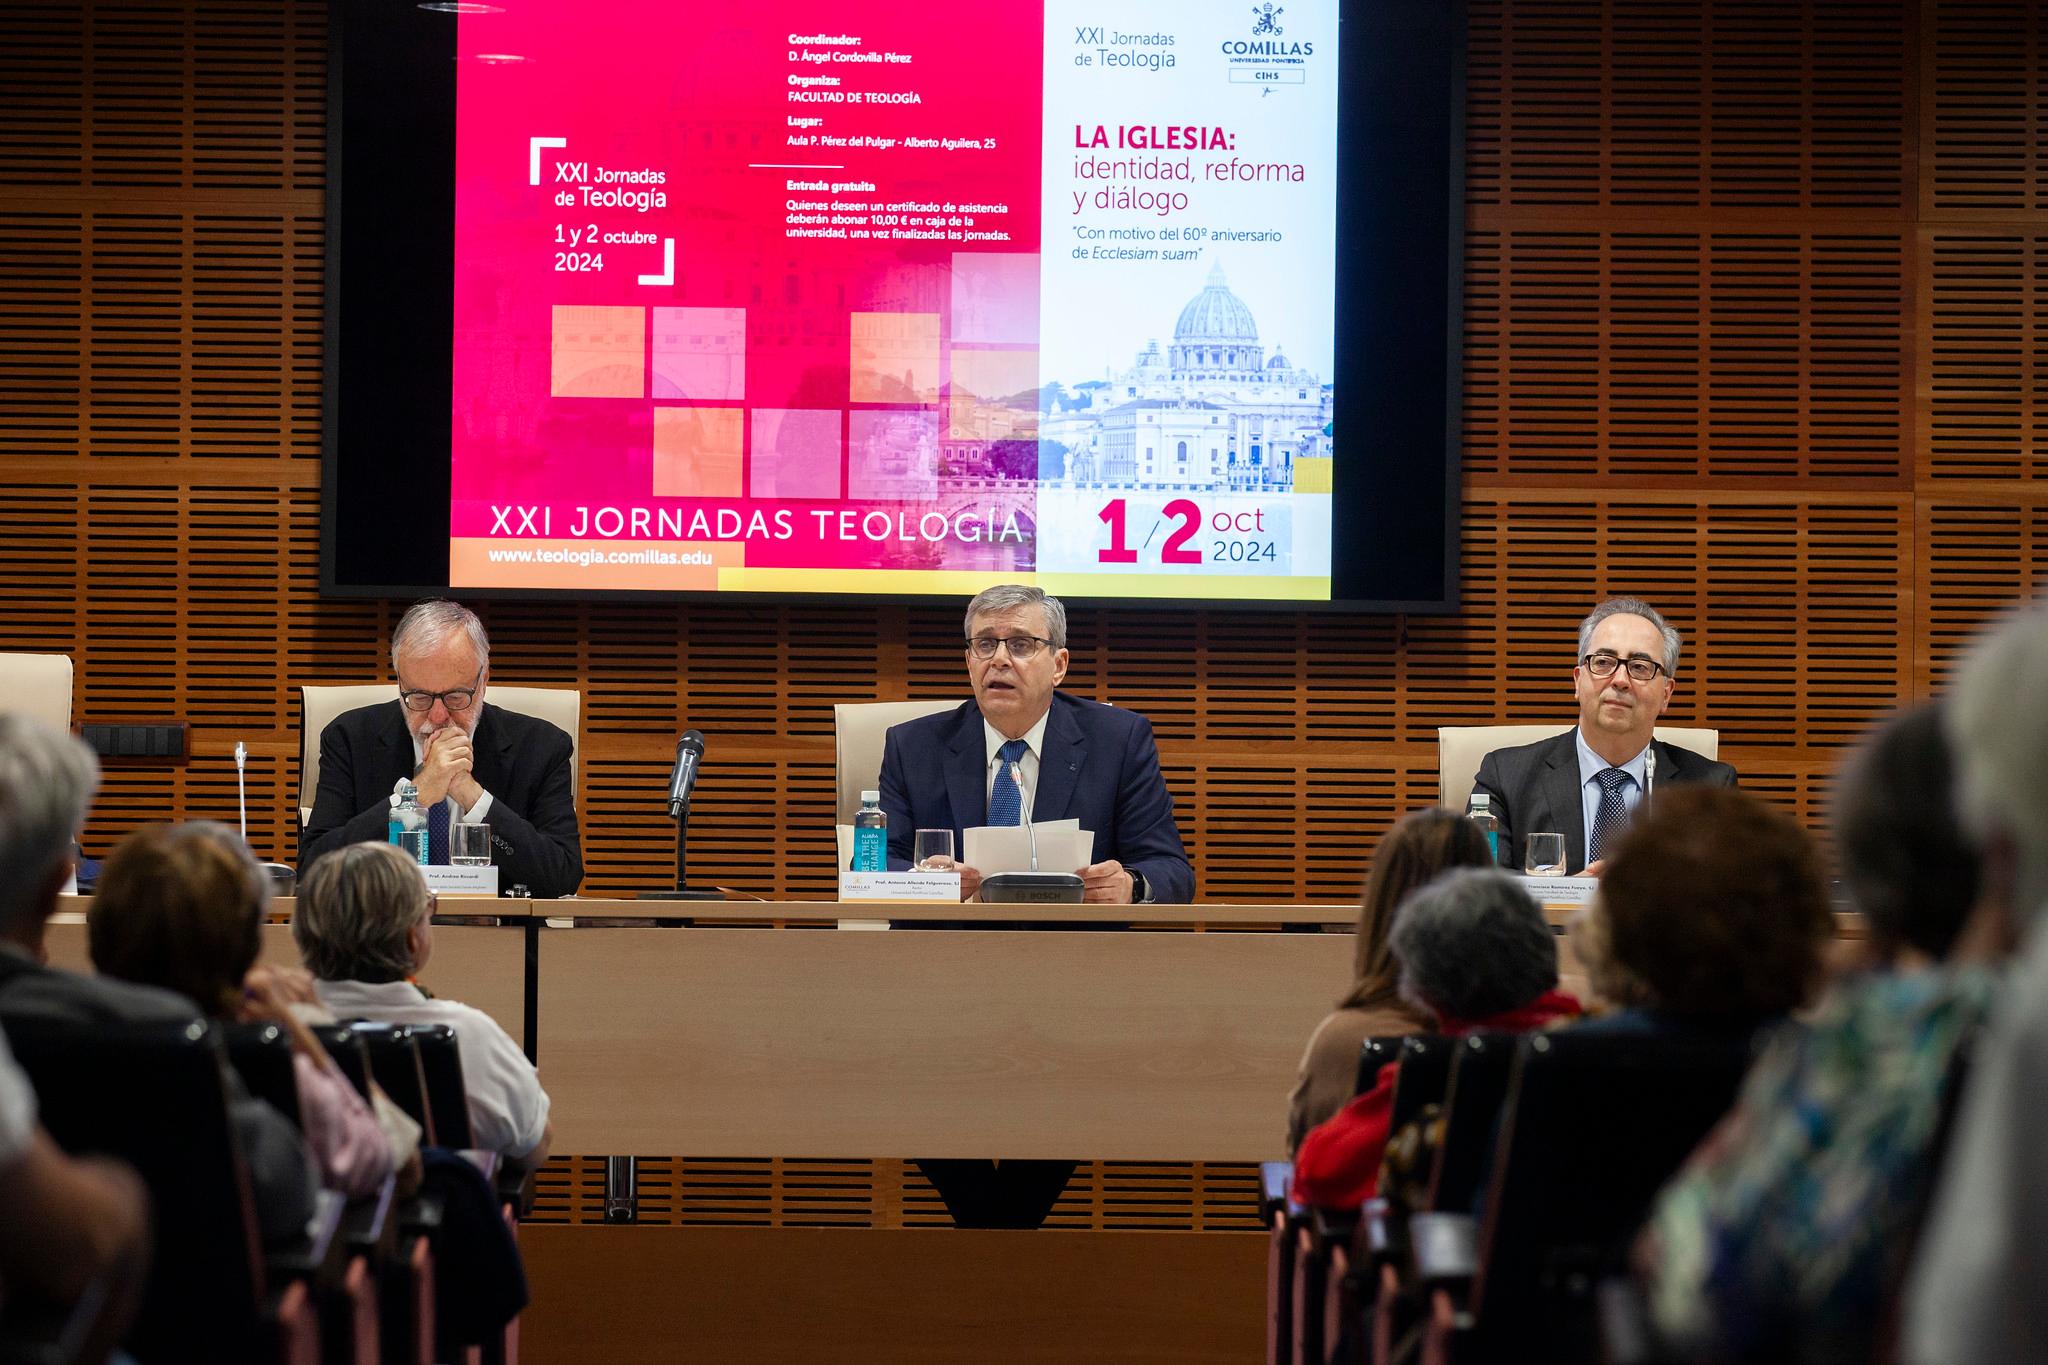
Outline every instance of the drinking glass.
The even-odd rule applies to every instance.
[[[1525,839],[1525,871],[1532,876],[1565,876],[1567,871],[1564,854],[1564,836],[1560,833],[1542,832],[1528,834]]]
[[[917,829],[914,838],[914,866],[919,870],[950,870],[950,868],[934,868],[932,859],[944,857],[950,862],[954,855],[953,831],[949,829]]]
[[[453,866],[489,866],[492,862],[492,850],[489,824],[450,823],[450,859]]]

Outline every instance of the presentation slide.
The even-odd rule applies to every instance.
[[[653,0],[527,3],[461,18],[457,107],[450,581],[452,587],[959,595],[1000,580],[1034,583],[1068,597],[1315,601],[1331,598],[1337,94],[1337,3],[1101,0],[909,6],[860,0],[760,0],[726,11]]]

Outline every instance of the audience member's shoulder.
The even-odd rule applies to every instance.
[[[167,989],[97,976],[88,976],[51,967],[14,977],[0,993],[0,1017],[83,1023],[183,1023],[201,1016],[201,1011],[192,1001]]]

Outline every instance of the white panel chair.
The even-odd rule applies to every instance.
[[[301,827],[309,822],[313,797],[318,788],[321,734],[330,722],[346,711],[397,699],[394,683],[362,685],[307,685],[301,687],[301,768],[300,803]],[[549,721],[569,735],[572,745],[572,766],[580,752],[581,690],[500,685],[493,681],[487,685],[486,703]]]
[[[31,716],[61,731],[68,731],[71,727],[74,670],[72,660],[66,655],[20,653],[0,653],[0,711]]]
[[[1561,733],[1573,727],[1551,723],[1539,724],[1439,727],[1439,806],[1462,812],[1469,798],[1482,759],[1493,750],[1532,743]],[[1718,759],[1718,729],[1656,726],[1655,738],[1713,759]]]
[[[838,704],[834,706],[838,867],[845,868],[852,856],[852,819],[860,807],[860,792],[876,788],[888,728],[930,714],[953,709],[962,703],[960,698],[896,702]]]

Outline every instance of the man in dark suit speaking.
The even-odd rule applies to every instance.
[[[1150,726],[1137,714],[1055,692],[1069,665],[1064,605],[1038,588],[1007,585],[987,589],[971,601],[966,614],[966,662],[975,699],[959,708],[892,727],[886,736],[879,791],[888,820],[890,867],[908,868],[916,829],[951,828],[961,853],[968,827],[1073,819],[1095,835],[1090,865],[1078,869],[1088,902],[1185,904],[1193,897],[1193,875],[1173,815]],[[963,895],[972,899],[981,881],[981,870],[960,865]]]
[[[1573,679],[1581,716],[1577,728],[1552,738],[1490,753],[1482,760],[1472,793],[1488,795],[1491,812],[1502,822],[1500,849],[1502,863],[1519,871],[1524,865],[1524,835],[1536,832],[1562,833],[1568,870],[1576,874],[1603,860],[1645,794],[1661,783],[1699,782],[1735,786],[1736,770],[1683,748],[1652,739],[1655,723],[1671,702],[1682,639],[1650,604],[1630,596],[1605,601],[1581,622]]]
[[[502,888],[524,884],[536,898],[573,894],[583,874],[573,788],[573,751],[570,737],[548,722],[487,705],[489,639],[475,614],[453,602],[430,600],[412,606],[394,630],[391,654],[399,692],[392,701],[347,712],[333,720],[320,735],[320,782],[300,846],[300,874],[323,854],[349,844],[386,839],[391,798],[398,780],[412,778],[428,820],[431,861],[446,863],[447,830],[454,823],[488,824]]]

